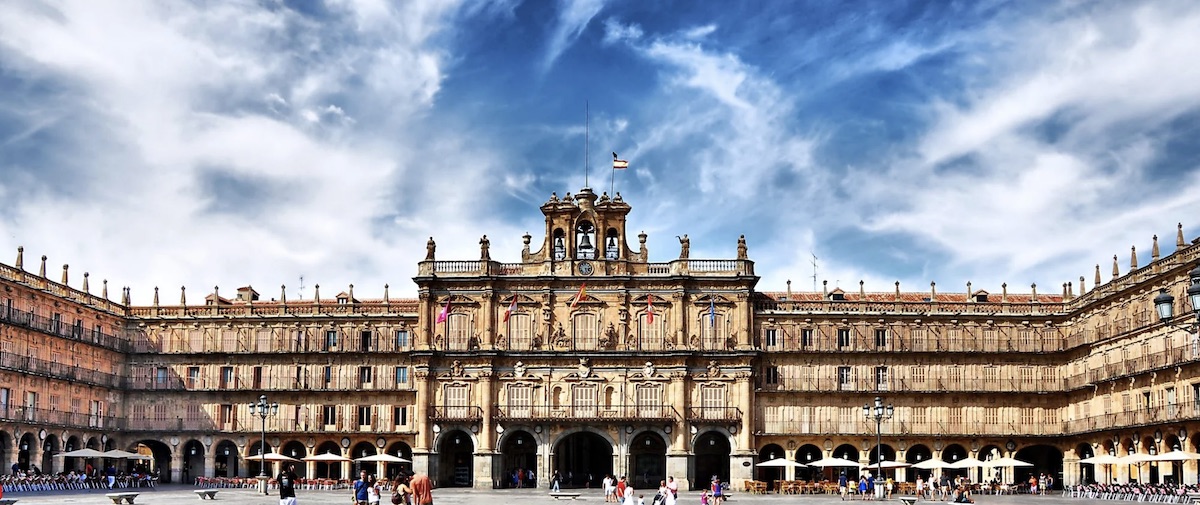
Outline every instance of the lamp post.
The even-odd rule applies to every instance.
[[[881,426],[882,421],[891,419],[894,414],[894,409],[893,405],[889,404],[885,406],[881,398],[877,396],[874,400],[873,404],[864,404],[863,409],[864,418],[869,421],[874,419],[876,426],[877,442],[876,449],[877,463],[876,486],[876,498],[882,497],[883,485],[880,481],[882,474]]]
[[[265,451],[266,442],[265,438],[266,434],[266,419],[270,416],[277,415],[279,406],[278,403],[267,404],[267,396],[264,394],[259,397],[257,404],[253,402],[248,404],[249,412],[251,416],[258,416],[262,421],[262,435],[260,449],[260,475],[257,477],[260,482],[264,495],[268,495],[266,482],[269,478],[265,471],[265,466],[268,462],[265,458],[266,450]]]
[[[1174,316],[1174,305],[1175,298],[1168,293],[1166,289],[1160,289],[1160,293],[1153,299],[1154,306],[1161,322],[1169,322]],[[1194,312],[1197,316],[1199,322],[1200,320],[1200,266],[1198,266],[1189,272],[1190,285],[1186,291],[1187,296]]]

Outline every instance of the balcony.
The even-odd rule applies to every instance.
[[[79,326],[67,324],[60,320],[56,320],[29,312],[7,308],[0,311],[0,322],[18,327],[26,328],[45,334],[98,346],[118,352],[127,352],[130,348],[128,337],[107,334],[97,330],[89,331]]]
[[[742,419],[742,413],[740,409],[735,407],[690,407],[688,410],[688,420],[695,422],[728,423],[740,423]]]
[[[31,425],[89,429],[120,429],[123,419],[107,416],[103,416],[23,406],[1,406],[0,411],[0,421],[15,423],[25,423]]]
[[[121,381],[119,377],[115,375],[87,369],[73,364],[50,361],[10,353],[0,352],[0,369],[5,369],[26,374],[41,376],[68,381],[79,382],[101,387],[114,388],[118,387]]]
[[[666,421],[673,422],[679,419],[678,412],[670,405],[632,405],[620,404],[616,405],[552,406],[542,405],[499,405],[494,408],[496,420],[508,421],[598,422],[628,422],[651,421],[657,422]]]
[[[430,409],[429,420],[434,422],[455,421],[478,421],[482,420],[482,408],[477,406],[435,406]]]
[[[124,386],[131,390],[176,391],[215,391],[242,392],[277,391],[284,392],[303,391],[326,392],[369,392],[373,391],[394,392],[415,391],[415,381],[410,380],[399,383],[389,377],[370,381],[361,380],[356,374],[339,377],[332,377],[327,381],[323,378],[298,380],[294,378],[266,378],[256,383],[235,378],[230,382],[224,384],[217,378],[200,377],[196,378],[183,378],[175,376],[163,377],[151,377],[145,376],[131,377],[124,380]]]

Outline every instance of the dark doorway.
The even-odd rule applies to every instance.
[[[148,451],[153,459],[149,461],[141,460],[129,460],[129,469],[142,473],[157,472],[160,483],[171,483],[171,449],[163,442],[148,439],[140,442],[130,451],[145,455]]]
[[[635,437],[630,445],[629,468],[630,473],[628,477],[636,489],[658,489],[660,482],[666,480],[666,454],[667,446],[665,441],[658,433],[644,432]]]
[[[236,447],[233,442],[227,440],[219,443],[216,450],[215,457],[215,476],[220,477],[234,477],[239,475],[238,468],[239,455]]]
[[[1036,445],[1023,448],[1017,451],[1015,458],[1032,464],[1035,466],[1016,469],[1018,476],[1017,482],[1027,481],[1030,475],[1039,475],[1043,473],[1054,478],[1052,489],[1061,489],[1063,474],[1063,454],[1056,448],[1046,445]]]
[[[387,475],[392,479],[402,471],[407,472],[412,472],[412,449],[407,443],[401,442],[396,442],[388,446],[387,453],[409,461],[405,463],[389,463],[387,466]]]
[[[906,452],[906,462],[913,465],[927,461],[932,458],[932,451],[925,445],[918,444],[909,448]],[[919,469],[912,468],[906,474],[906,480],[914,483],[919,476],[927,481],[934,476],[933,470]]]
[[[768,490],[773,490],[775,487],[775,482],[779,480],[787,480],[787,468],[777,467],[756,467],[758,480],[763,481],[767,483]],[[758,463],[762,463],[773,460],[786,457],[786,453],[782,447],[776,444],[768,444],[759,451]]]
[[[204,477],[204,470],[205,448],[201,442],[193,439],[184,444],[182,478],[183,483],[190,483],[195,481],[197,477]]]
[[[963,446],[956,444],[951,444],[942,451],[942,461],[951,464],[962,460],[966,458],[968,453]],[[943,468],[942,472],[951,477],[967,477],[969,474],[967,469],[949,469]]]
[[[314,478],[340,479],[347,478],[342,475],[343,462],[339,461],[318,461],[314,467]],[[326,441],[317,446],[313,454],[314,457],[326,454],[332,454],[340,456],[343,454],[341,447],[336,442],[330,441]]]
[[[473,459],[474,447],[473,442],[468,434],[460,430],[453,430],[443,434],[438,445],[438,485],[442,487],[471,487],[473,483]]]
[[[817,445],[807,444],[800,447],[796,455],[796,461],[803,464],[808,465],[822,458],[822,452]],[[799,479],[809,481],[819,480],[820,474],[820,469],[812,466],[797,468],[796,472]]]
[[[553,468],[559,471],[564,480],[563,486],[581,487],[586,486],[597,488],[604,476],[613,474],[613,446],[598,434],[590,432],[577,432],[564,437],[557,442],[553,454]]]
[[[838,481],[841,473],[845,473],[849,481],[853,482],[858,480],[860,471],[858,467],[826,467],[823,476],[834,482]],[[850,444],[842,444],[833,450],[832,457],[845,459],[849,461],[860,461],[860,455],[859,450]]]
[[[728,482],[731,447],[727,437],[716,431],[709,431],[699,436],[694,447],[695,459],[695,475],[691,476],[692,489],[698,489],[707,488],[713,476],[721,478],[723,482]]]
[[[537,487],[536,477],[541,477],[548,482],[550,475],[540,476],[536,475],[537,459],[537,445],[536,440],[529,432],[518,430],[506,436],[501,448],[502,459],[500,488],[516,488]],[[530,470],[535,470],[535,479],[531,479],[527,476]]]

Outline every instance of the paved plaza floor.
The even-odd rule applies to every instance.
[[[556,500],[548,496],[546,489],[498,490],[482,490],[451,488],[434,490],[435,504],[442,505],[560,504],[585,503],[604,504],[603,496],[595,490],[581,490],[579,501]],[[69,504],[112,505],[103,490],[6,493],[4,498],[19,498],[18,505],[48,504]],[[154,489],[135,489],[140,493],[136,500],[136,505],[197,505],[198,499],[192,486],[164,485]],[[752,495],[737,493],[727,502],[731,505],[752,503],[761,505],[780,504],[823,505],[845,504],[837,496],[817,495]],[[1063,505],[1087,503],[1100,500],[1066,498],[1057,494],[1053,496],[976,496],[976,503],[992,505]],[[251,489],[220,489],[215,503],[229,505],[278,505],[278,496],[273,490],[270,496],[264,496]],[[302,490],[297,492],[297,505],[350,505],[351,497],[349,490],[330,491]],[[680,493],[679,505],[700,505],[700,491]],[[650,505],[653,493],[646,493],[646,505]],[[900,505],[901,501],[894,499],[885,503]],[[938,505],[943,502],[921,502]],[[1115,504],[1133,503],[1108,501]],[[390,505],[386,497],[383,505]],[[864,504],[872,502],[853,501]]]

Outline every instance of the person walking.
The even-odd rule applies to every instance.
[[[561,476],[558,470],[555,470],[552,474],[550,481],[551,485],[551,492],[555,493],[560,492],[560,484]]]
[[[366,470],[361,470],[359,479],[355,480],[352,485],[353,495],[354,501],[359,505],[368,505],[368,492],[369,484]]]
[[[294,471],[296,465],[290,464],[280,472],[277,478],[279,489],[280,505],[296,505],[295,485],[298,478]]]
[[[413,505],[429,505],[433,504],[432,488],[432,484],[427,474],[419,473],[413,476],[409,485],[411,487],[413,495]]]

